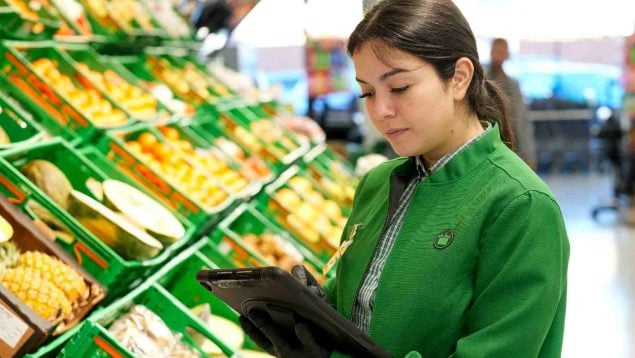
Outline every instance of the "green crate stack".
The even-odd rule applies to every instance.
[[[263,243],[261,247],[256,247],[245,240],[245,236],[249,234],[260,236],[267,234],[274,235],[282,241],[274,244],[280,250],[287,251],[286,256],[293,256],[292,264],[303,264],[313,271],[318,278],[319,273],[326,261],[319,258],[286,231],[276,225],[262,213],[249,204],[244,204],[233,212],[220,223],[215,231],[210,234],[210,238],[214,243],[221,254],[231,259],[239,267],[280,266],[290,270],[292,265],[283,263],[280,257],[272,257],[272,254],[265,251],[271,249],[272,243]]]
[[[195,278],[198,271],[202,269],[214,269],[223,266],[218,264],[200,252],[201,247],[206,247],[210,250],[206,243],[206,240],[202,240],[197,243],[174,259],[157,274],[157,284],[161,286],[190,310],[203,304],[208,304],[213,314],[228,320],[238,325],[238,313],[198,283]],[[241,348],[246,349],[257,349],[257,346],[247,338],[241,347],[231,347],[235,349]],[[214,329],[211,327],[213,334]]]
[[[126,260],[103,242],[45,194],[22,174],[18,169],[32,159],[44,159],[56,165],[68,178],[74,189],[91,196],[88,182],[90,178],[100,182],[111,178],[69,144],[58,138],[27,147],[21,147],[5,151],[0,154],[0,190],[15,203],[19,205],[32,217],[37,216],[27,207],[27,202],[32,199],[44,207],[64,226],[70,231],[69,235],[58,235],[57,242],[66,251],[76,258],[80,264],[108,289],[108,300],[114,299],[119,294],[135,286],[144,278],[152,274],[154,270],[169,259],[177,251],[186,246],[196,233],[196,227],[182,218],[181,221],[186,229],[185,236],[169,246],[156,256],[144,261]],[[136,186],[133,182],[127,181],[131,185]]]
[[[139,80],[122,66],[113,61],[108,61],[87,45],[81,44],[61,44],[57,48],[62,56],[64,56],[76,69],[80,69],[80,64],[84,64],[91,70],[99,73],[103,75],[108,72],[112,72],[118,76],[115,81],[123,80],[139,92],[134,97],[143,96],[150,96],[153,100],[154,98],[141,84]],[[156,101],[156,113],[151,117],[143,117],[136,115],[134,111],[124,103],[119,103],[127,112],[137,120],[144,122],[156,122],[163,123],[177,120],[180,118],[173,118],[173,113],[159,101]],[[104,95],[108,96],[111,94],[97,84],[89,77],[85,73],[81,71],[95,87],[99,88]],[[113,99],[113,103],[118,101]]]
[[[150,133],[162,142],[166,141],[158,130],[142,123],[127,129],[110,131],[98,144],[97,148],[123,172],[133,180],[140,183],[157,198],[178,212],[187,219],[199,227],[203,226],[209,228],[220,220],[223,214],[232,210],[240,202],[222,189],[217,191],[227,197],[222,202],[212,208],[205,207],[178,188],[169,180],[149,166],[139,155],[128,148],[126,142],[137,139],[140,135],[146,132]]]
[[[0,144],[0,150],[20,145],[26,145],[37,142],[43,139],[46,133],[43,130],[24,109],[19,103],[0,91],[0,126],[7,136],[9,143],[5,144]]]
[[[64,357],[106,356],[117,357],[134,357],[134,355],[115,338],[108,328],[117,318],[126,313],[135,305],[142,305],[157,315],[167,326],[173,332],[182,335],[181,341],[203,356],[205,355],[200,346],[193,337],[190,330],[194,331],[215,344],[226,356],[232,356],[235,352],[209,330],[203,322],[191,312],[184,304],[179,301],[160,285],[150,282],[139,287],[109,306],[109,307],[92,315],[77,333],[65,346],[59,356]]]
[[[49,59],[56,62],[58,70],[68,76],[76,88],[86,90],[93,87],[83,75],[79,73],[71,63],[55,49],[55,43],[51,42],[28,43],[22,42],[4,41],[2,45],[4,52],[4,56],[0,58],[0,64],[3,68],[3,75],[6,81],[10,85],[7,89],[13,97],[20,100],[31,108],[38,119],[47,130],[54,135],[59,135],[74,143],[88,142],[111,126],[107,127],[96,125],[78,108],[54,88],[48,80],[37,74],[32,62],[38,59]],[[114,109],[127,113],[107,96],[102,96]],[[128,118],[126,122],[119,125],[124,126],[134,123],[134,119]]]
[[[346,213],[342,213],[336,203],[332,203],[336,206],[330,209],[317,207],[315,203],[325,203],[325,194],[310,181],[305,180],[301,188],[296,183],[294,177],[298,176],[303,177],[301,169],[297,166],[292,166],[278,177],[275,181],[266,187],[256,198],[253,202],[256,208],[261,211],[277,225],[289,233],[323,262],[327,262],[336,251],[346,219]]]
[[[0,0],[0,22],[3,26],[0,26],[0,38],[9,38],[23,40],[41,40],[52,39],[55,34],[62,26],[62,22],[54,16],[43,6],[39,8],[28,7],[28,3],[21,0]]]

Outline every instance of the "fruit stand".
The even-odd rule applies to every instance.
[[[21,0],[0,0],[0,144],[0,357],[46,357],[177,355],[197,357],[265,356],[240,330],[237,313],[198,284],[194,276],[201,268],[275,266],[288,270],[295,264],[304,264],[320,282],[326,279],[321,270],[337,248],[351,205],[357,180],[349,163],[330,149],[313,129],[280,119],[289,115],[276,101],[248,102],[192,54],[193,32],[171,3],[159,0],[56,0],[37,3]]]

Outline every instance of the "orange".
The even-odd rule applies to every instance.
[[[158,143],[156,136],[151,133],[147,132],[143,132],[138,138],[138,143],[140,144],[144,151],[153,151],[153,147]]]
[[[125,143],[128,150],[134,153],[138,153],[142,152],[142,148],[140,144],[138,142],[134,141],[129,141]]]
[[[174,140],[178,140],[179,138],[179,133],[177,129],[170,127],[161,127],[160,130],[167,139],[171,141]]]
[[[168,162],[168,159],[173,155],[172,150],[169,145],[166,144],[161,142],[159,142],[154,145],[153,149],[153,153],[154,155],[157,159],[158,160],[162,162]]]

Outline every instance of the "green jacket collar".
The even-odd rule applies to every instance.
[[[479,165],[487,156],[498,148],[505,146],[500,137],[500,127],[498,123],[493,123],[493,128],[486,133],[479,139],[474,142],[453,158],[440,169],[434,173],[426,180],[435,183],[441,183],[451,181],[461,177]],[[403,176],[410,177],[417,174],[416,161],[416,157],[410,157],[392,171],[392,176]]]

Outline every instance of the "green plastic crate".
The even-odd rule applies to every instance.
[[[129,84],[137,88],[146,94],[151,95],[143,86],[138,79],[121,65],[113,61],[109,61],[98,54],[97,52],[87,45],[81,44],[61,44],[57,46],[60,54],[66,58],[77,70],[79,62],[85,64],[92,70],[103,74],[105,71],[112,71]],[[153,118],[143,118],[135,117],[136,120],[147,122],[166,122],[172,120],[172,113],[157,100],[156,116]],[[109,97],[109,93],[99,86],[89,78],[87,78],[94,86],[100,88],[102,94]],[[123,104],[118,105],[132,115],[129,109]]]
[[[100,182],[110,177],[67,143],[57,138],[25,148],[16,148],[2,152],[0,156],[0,190],[13,202],[19,205],[33,217],[34,216],[26,206],[27,199],[32,199],[44,206],[70,230],[73,237],[72,242],[59,236],[57,241],[61,247],[75,257],[80,264],[108,289],[108,300],[116,297],[119,293],[124,292],[137,285],[143,278],[148,276],[175,253],[192,239],[196,232],[195,226],[180,218],[186,230],[185,236],[166,248],[154,258],[143,261],[126,260],[100,240],[49,198],[17,169],[32,159],[44,159],[50,161],[66,174],[74,189],[92,196],[86,184],[87,178],[93,178]],[[123,180],[129,184],[138,187],[134,182]]]
[[[310,144],[308,141],[300,143],[293,141],[293,144],[298,146],[294,150],[284,149],[281,144],[277,142],[272,145],[267,143],[257,136],[254,133],[250,126],[250,121],[228,112],[218,112],[217,108],[210,106],[204,106],[199,109],[193,120],[195,123],[193,127],[202,136],[206,136],[217,137],[222,136],[230,139],[241,146],[246,152],[255,153],[266,161],[275,168],[276,174],[281,172],[290,166],[309,150]]]
[[[198,271],[202,269],[214,269],[220,267],[204,255],[198,250],[207,243],[202,239],[200,242],[183,252],[162,269],[159,277],[157,283],[167,290],[168,292],[187,307],[190,308],[206,303],[210,305],[212,314],[225,318],[238,324],[238,320],[239,314],[208,290],[199,284],[195,278]],[[243,348],[248,349],[259,349],[247,336]]]
[[[180,137],[190,142],[194,147],[211,152],[215,155],[223,159],[233,170],[244,173],[244,177],[248,178],[250,182],[250,186],[246,192],[246,197],[256,195],[262,188],[266,184],[273,180],[273,174],[268,166],[269,173],[263,176],[256,173],[252,167],[248,163],[247,159],[252,157],[236,144],[228,139],[223,137],[226,140],[236,145],[245,154],[245,158],[239,158],[221,149],[218,143],[213,135],[206,135],[199,130],[197,130],[195,125],[190,121],[184,120],[167,125],[167,127],[173,128],[179,132]],[[258,160],[258,158],[253,158],[252,160]],[[263,160],[263,165],[266,165]]]
[[[57,19],[44,7],[37,9],[30,9],[37,15],[37,19],[31,19],[24,16],[4,0],[0,0],[0,22],[3,26],[0,26],[0,32],[1,38],[9,38],[23,40],[41,40],[52,39],[55,34],[61,27],[62,23]]]
[[[301,169],[297,166],[293,166],[281,174],[277,180],[267,186],[256,198],[252,203],[278,226],[287,231],[299,242],[308,249],[323,262],[327,262],[335,252],[338,245],[345,218],[348,213],[342,211],[345,217],[338,222],[326,217],[320,207],[312,206],[311,218],[305,217],[306,213],[304,209],[290,208],[288,203],[281,202],[276,193],[282,189],[290,189],[300,200],[300,204],[312,200],[307,193],[297,191],[288,184],[289,179],[298,175],[302,176]],[[312,190],[324,197],[325,195],[312,183]],[[331,229],[329,233],[321,232],[327,223]],[[312,231],[307,230],[308,224],[316,224]],[[291,215],[295,216],[295,223],[291,221]]]
[[[23,109],[15,100],[0,92],[0,122],[2,128],[8,136],[11,143],[7,145],[0,145],[0,150],[20,145],[27,145],[41,140],[45,137],[45,132],[37,123],[33,121],[32,116]]]
[[[46,342],[35,351],[31,353],[26,355],[25,357],[30,358],[41,358],[54,357],[58,355],[59,353],[67,343],[82,327],[86,323],[86,319],[61,335],[56,337],[52,341]]]
[[[181,191],[166,178],[151,168],[134,153],[127,148],[125,142],[136,138],[144,132],[150,132],[161,141],[165,141],[159,131],[142,123],[128,129],[111,131],[98,143],[98,149],[104,154],[123,172],[133,180],[141,184],[158,199],[168,206],[179,212],[185,218],[199,227],[200,231],[204,232],[220,220],[223,214],[232,210],[240,201],[228,194],[227,199],[214,208],[205,208]]]
[[[55,135],[59,135],[70,141],[75,142],[89,141],[105,130],[112,127],[99,126],[94,123],[50,85],[48,80],[38,75],[33,67],[32,62],[38,59],[45,58],[56,62],[58,70],[70,77],[74,85],[79,89],[88,89],[93,87],[87,79],[75,69],[72,63],[55,48],[55,43],[51,42],[30,43],[22,42],[4,41],[2,45],[4,52],[4,56],[0,57],[0,61],[6,81],[11,85],[9,89],[11,95],[29,105],[45,128]],[[121,110],[125,114],[126,112],[115,103],[107,95],[101,95],[115,109]],[[133,123],[134,119],[128,118],[127,122],[122,123],[118,126],[125,126]]]
[[[180,302],[161,286],[155,283],[149,283],[138,288],[100,312],[93,315],[63,349],[60,355],[62,357],[84,357],[88,356],[105,357],[133,357],[132,353],[120,344],[107,329],[117,318],[129,311],[134,304],[141,304],[159,316],[162,320],[173,332],[182,334],[181,341],[205,356],[187,331],[186,327],[193,329],[216,344],[227,356],[231,356],[235,353],[223,342],[213,335],[197,317],[190,313],[188,308]]]
[[[248,233],[256,235],[260,235],[264,233],[270,233],[279,236],[287,245],[291,245],[293,250],[303,258],[300,263],[311,266],[316,273],[320,272],[326,261],[317,257],[300,242],[287,231],[276,225],[262,213],[249,204],[244,204],[233,212],[220,223],[217,228],[210,236],[211,240],[216,243],[220,253],[231,258],[242,267],[265,266],[275,266],[275,262],[271,261],[256,249],[244,243],[243,236]]]

